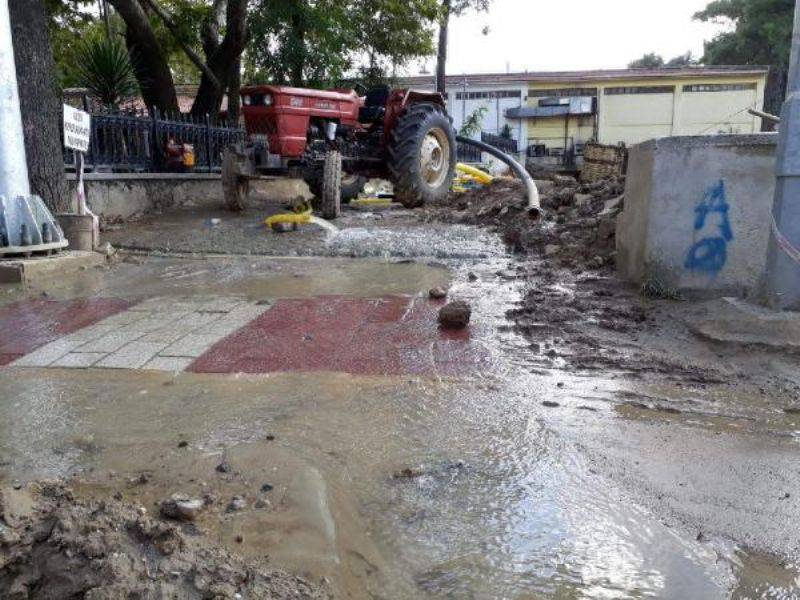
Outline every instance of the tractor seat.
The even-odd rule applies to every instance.
[[[391,92],[391,88],[387,85],[374,87],[368,90],[365,99],[365,105],[359,109],[359,122],[366,123],[373,123],[383,119],[385,112],[385,108]]]

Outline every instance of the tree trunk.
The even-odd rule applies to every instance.
[[[178,112],[178,104],[173,77],[166,57],[156,37],[148,17],[138,0],[108,0],[126,24],[126,44],[132,60],[144,101],[149,108],[154,106],[163,112]]]
[[[234,124],[238,124],[240,114],[241,100],[240,94],[241,82],[241,56],[236,62],[228,88],[228,119]]]
[[[300,2],[295,2],[295,11],[292,15],[290,20],[291,34],[293,41],[296,46],[296,50],[293,54],[290,67],[290,80],[292,85],[296,87],[302,87],[304,83],[305,55],[305,38],[304,5]]]
[[[446,71],[447,53],[448,33],[451,4],[451,0],[443,0],[443,12],[440,23],[439,30],[439,39],[437,53],[436,84],[436,91],[442,94],[446,94]]]
[[[14,50],[27,162],[31,192],[41,197],[53,213],[69,212],[71,208],[71,197],[65,175],[60,132],[61,126],[61,101],[55,85],[55,67],[48,32],[48,25],[43,0],[10,0],[9,5]]]
[[[772,67],[768,75],[765,92],[764,105],[764,110],[768,113],[780,116],[783,104],[786,98],[786,93],[788,73],[785,69],[777,69]],[[776,124],[763,118],[762,120],[762,131],[772,131],[776,130]]]
[[[207,56],[207,64],[222,85],[218,87],[211,79],[203,74],[191,111],[192,115],[200,117],[208,114],[212,116],[218,116],[222,99],[231,82],[235,70],[245,46],[247,35],[246,21],[248,0],[228,0],[226,14],[226,30],[225,37],[211,56]]]

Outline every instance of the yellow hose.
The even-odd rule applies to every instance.
[[[300,213],[284,213],[273,215],[265,219],[265,225],[271,227],[276,224],[287,223],[300,224],[311,223],[312,213],[310,209]]]
[[[467,174],[473,177],[477,181],[485,185],[492,183],[494,178],[489,174],[479,169],[463,163],[457,163],[456,168],[459,172]]]

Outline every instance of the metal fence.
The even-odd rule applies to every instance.
[[[244,141],[245,131],[234,124],[215,120],[208,117],[197,118],[187,114],[163,115],[155,107],[149,114],[137,110],[92,112],[90,148],[85,157],[86,170],[120,172],[151,172],[167,170],[166,149],[168,142],[194,145],[195,161],[194,171],[212,172],[221,170],[223,149],[229,144]],[[72,150],[65,150],[64,160],[67,170],[74,169],[77,164]]]
[[[518,143],[516,140],[498,135],[485,132],[481,132],[481,141],[509,154],[516,154],[519,150]]]
[[[480,149],[470,145],[458,141],[457,146],[457,158],[458,162],[471,163],[480,163],[482,160],[482,153]]]

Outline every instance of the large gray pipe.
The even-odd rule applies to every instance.
[[[532,220],[538,220],[541,216],[540,197],[537,188],[533,179],[523,166],[521,165],[509,155],[494,147],[483,142],[461,136],[456,136],[457,143],[458,142],[473,146],[493,156],[508,165],[517,176],[517,177],[523,181],[527,189],[528,203],[527,211],[529,216]]]

